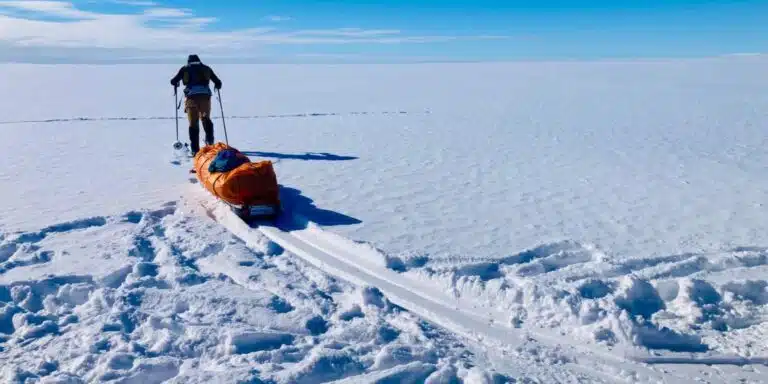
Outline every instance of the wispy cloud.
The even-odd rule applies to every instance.
[[[83,50],[92,49],[102,52],[112,50],[124,55],[131,50],[139,51],[144,55],[153,52],[165,54],[192,50],[202,53],[229,54],[244,50],[253,52],[266,45],[291,44],[336,45],[343,44],[394,44],[444,42],[465,39],[493,39],[501,36],[425,36],[409,35],[399,30],[346,28],[311,30],[290,30],[271,27],[257,27],[224,31],[210,29],[218,20],[214,18],[198,17],[189,9],[163,7],[152,1],[111,0],[141,7],[136,13],[101,13],[84,10],[67,1],[29,1],[0,1],[0,44],[13,48],[10,52],[28,49],[38,52],[55,49],[58,54],[62,54],[62,49],[73,49],[72,54],[82,54]]]
[[[135,0],[107,0],[107,2],[115,4],[119,4],[132,6],[143,7],[147,7],[158,6],[159,4],[153,1]]]
[[[768,56],[768,53],[754,52],[739,52],[735,53],[731,53],[723,55],[724,56],[739,57],[753,57]]]
[[[311,30],[302,30],[294,32],[293,35],[298,36],[326,36],[354,38],[376,37],[391,36],[396,36],[401,35],[401,30],[368,30],[357,28],[339,28],[337,29]]]
[[[143,15],[148,17],[163,18],[182,18],[191,17],[192,15],[191,11],[186,9],[168,8],[155,7],[147,9],[143,12]]]
[[[92,15],[90,13],[81,11],[75,8],[72,3],[60,1],[39,1],[23,0],[21,1],[0,1],[0,9],[25,11],[29,11],[35,13],[52,15],[54,16],[68,18],[86,18]]]
[[[265,20],[273,22],[282,22],[289,21],[293,20],[293,18],[288,16],[272,15],[271,15],[264,17],[264,21]]]

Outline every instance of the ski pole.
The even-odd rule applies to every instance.
[[[225,141],[227,145],[229,145],[228,140],[226,125],[224,115],[223,107],[219,89],[216,89],[219,102],[220,105],[222,122],[225,135]]]
[[[178,88],[174,87],[174,97],[175,115],[176,135],[176,140],[178,143],[179,139],[179,135],[178,118],[178,100],[177,89]]]
[[[179,151],[182,147],[182,145],[179,139],[179,135],[178,114],[178,110],[180,105],[178,102],[177,87],[174,87],[174,98],[175,114],[176,136],[176,141],[174,144],[174,148]]]

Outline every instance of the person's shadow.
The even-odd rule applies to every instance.
[[[301,154],[287,154],[274,152],[252,151],[243,151],[241,152],[247,156],[251,156],[265,158],[269,158],[291,160],[318,161],[340,161],[355,160],[359,157],[337,155],[329,153],[312,152],[308,152]]]
[[[363,223],[359,219],[334,211],[319,208],[314,205],[313,200],[303,195],[300,190],[293,188],[280,185],[280,196],[283,213],[278,219],[278,224],[280,228],[287,231],[294,230],[299,230],[307,228],[309,222],[325,227],[330,226],[352,225]]]

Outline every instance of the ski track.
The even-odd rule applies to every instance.
[[[528,329],[520,331],[503,324],[506,317],[502,313],[490,308],[471,307],[447,296],[420,282],[406,278],[387,268],[371,262],[377,256],[364,246],[318,229],[300,217],[295,216],[278,225],[265,224],[255,225],[258,231],[286,249],[309,262],[322,270],[359,285],[376,287],[386,294],[393,302],[472,341],[497,349],[507,358],[527,359],[524,350],[532,343],[535,349],[549,350],[553,355],[546,360],[548,364],[561,365],[592,380],[605,380],[611,382],[696,382],[699,378],[688,376],[691,369],[715,382],[727,382],[731,378],[718,376],[729,369],[707,369],[703,365],[768,365],[768,358],[762,357],[673,355],[656,357],[640,351],[618,347],[611,350],[580,344],[578,340],[570,340],[567,336],[542,330]],[[565,242],[545,245],[502,260],[501,264],[528,264],[518,270],[522,277],[555,271],[592,260],[592,255],[575,243]],[[255,230],[228,211],[209,209],[210,214],[237,236],[245,240],[255,235]],[[672,373],[667,366],[656,369],[650,365],[684,365],[683,370]],[[622,272],[628,266],[624,265],[615,269]],[[309,229],[292,230],[299,225]],[[654,263],[650,261],[647,266],[651,267]]]
[[[247,120],[262,119],[303,118],[349,116],[382,115],[410,115],[420,113],[429,115],[430,111],[412,112],[414,111],[400,111],[381,111],[377,112],[365,111],[339,112],[322,112],[306,113],[284,114],[252,115],[239,115],[225,116],[226,119],[243,119]],[[85,122],[106,121],[139,121],[162,120],[172,120],[183,119],[183,115],[179,118],[162,116],[147,116],[143,117],[85,117],[57,118],[34,120],[20,120],[0,121],[0,125],[28,124],[35,123]]]

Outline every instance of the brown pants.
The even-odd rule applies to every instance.
[[[202,120],[205,137],[205,145],[212,145],[214,141],[213,123],[210,118],[211,102],[211,97],[207,95],[194,95],[186,98],[185,103],[185,109],[189,122],[189,132],[191,149],[193,154],[198,152],[199,148],[199,121]]]
[[[200,119],[210,119],[211,103],[211,97],[207,95],[192,95],[194,96],[187,97],[185,101],[185,111],[187,114],[190,126],[197,126]]]

